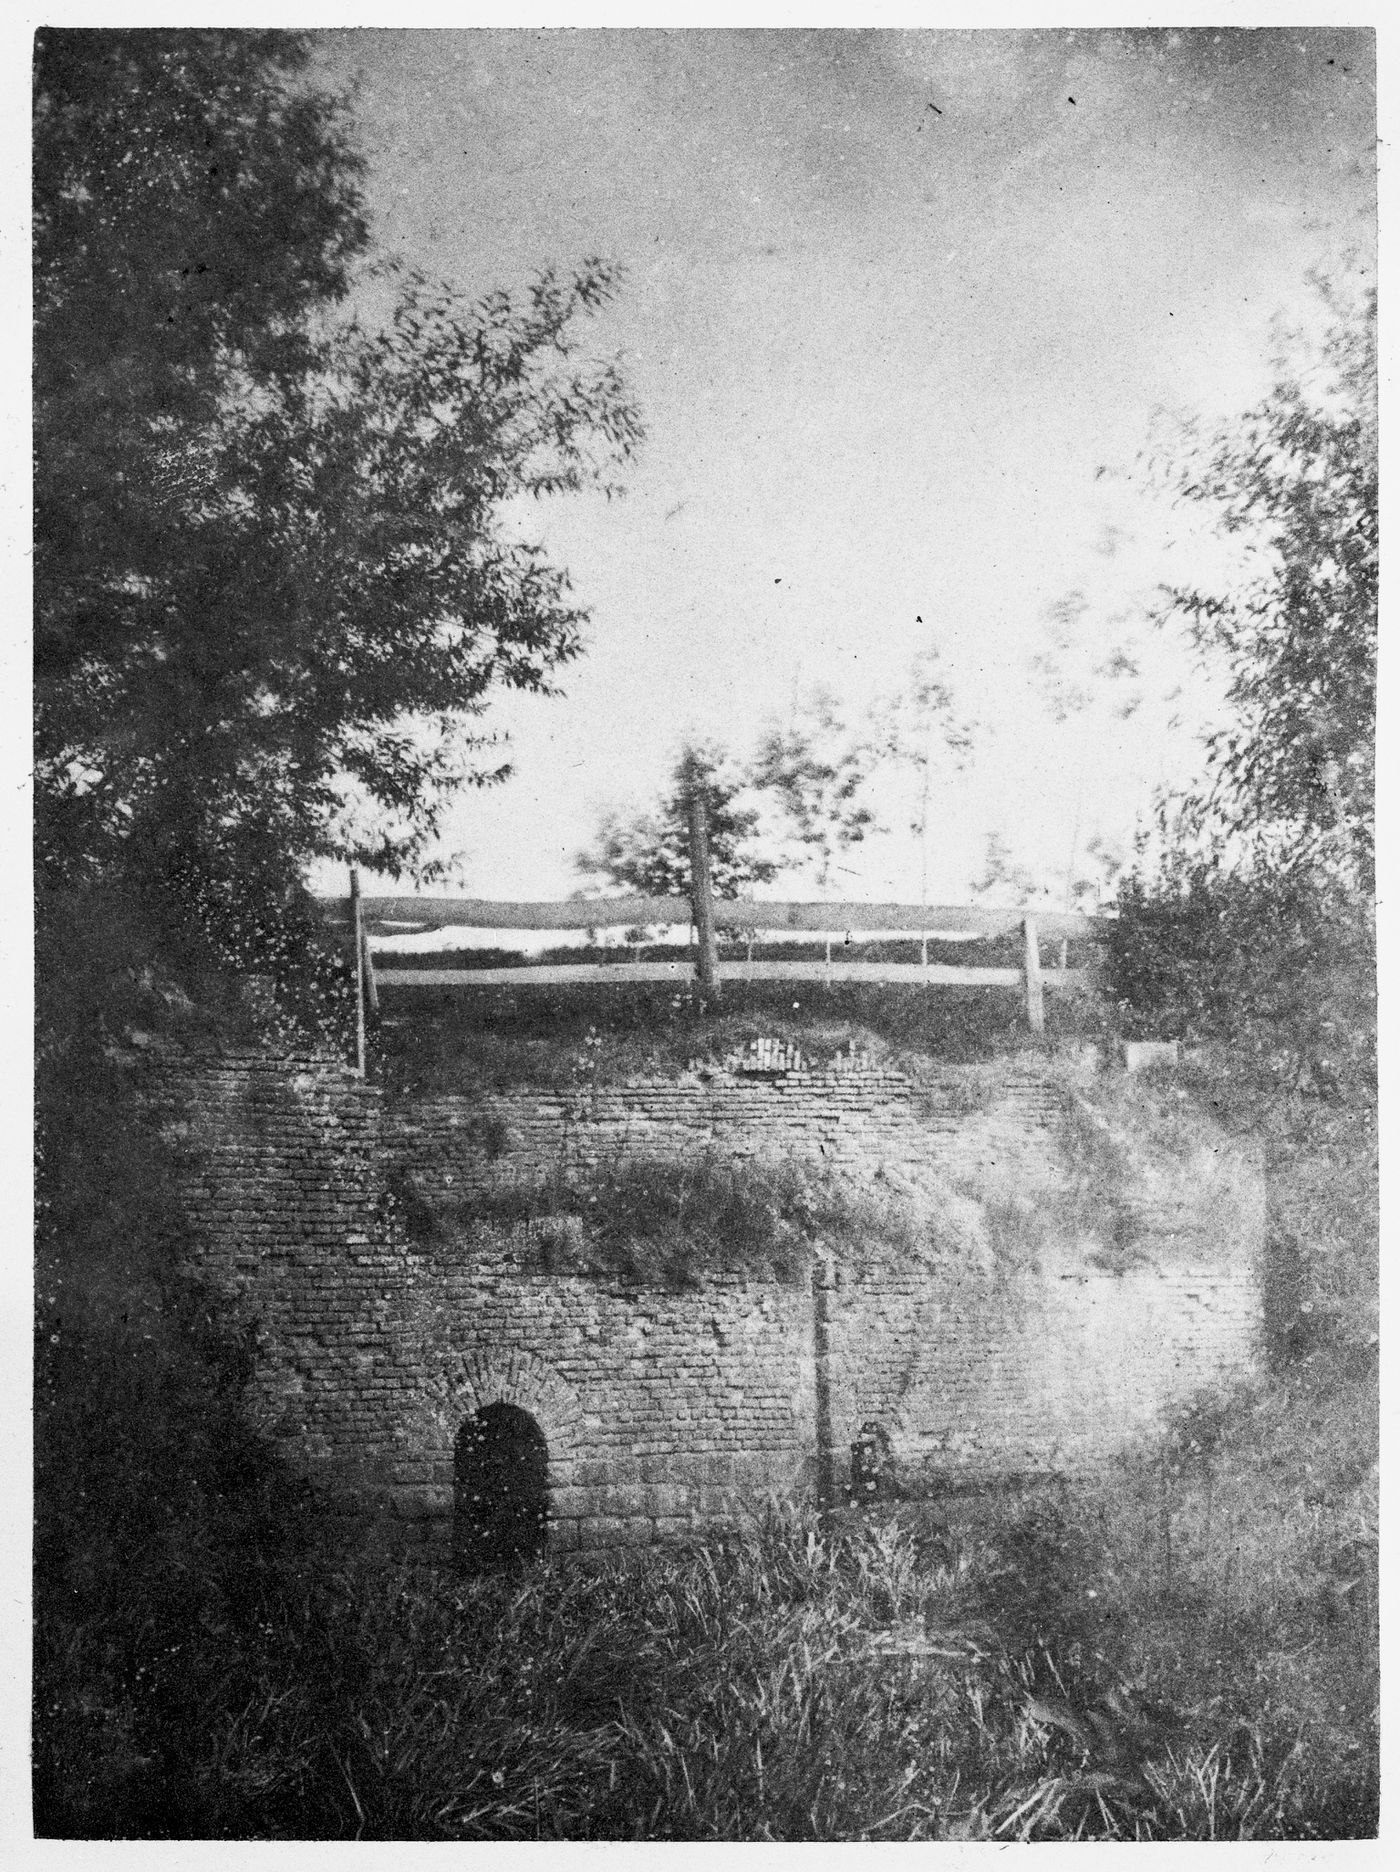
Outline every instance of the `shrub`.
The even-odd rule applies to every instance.
[[[1277,1087],[1333,1096],[1366,1093],[1375,1081],[1374,937],[1369,909],[1320,872],[1257,859],[1248,867],[1228,870],[1216,856],[1176,859],[1153,881],[1133,874],[1120,887],[1116,917],[1106,925],[1105,979],[1130,1036],[1222,1041],[1249,1060],[1257,1075]]]

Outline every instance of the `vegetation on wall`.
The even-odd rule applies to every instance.
[[[708,1153],[689,1159],[622,1158],[588,1169],[558,1171],[539,1180],[511,1182],[449,1201],[428,1196],[411,1176],[401,1172],[392,1182],[400,1213],[411,1234],[425,1244],[454,1242],[458,1232],[482,1224],[523,1231],[511,1244],[525,1267],[548,1273],[581,1273],[650,1287],[691,1288],[716,1271],[790,1284],[806,1279],[814,1252],[824,1247],[865,1256],[887,1245],[917,1252],[930,1244],[930,1227],[896,1199],[882,1199],[794,1160],[731,1159]]]

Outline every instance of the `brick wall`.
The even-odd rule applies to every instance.
[[[262,1349],[253,1397],[262,1422],[287,1455],[342,1494],[385,1507],[422,1538],[440,1538],[452,1510],[454,1437],[479,1407],[500,1400],[529,1410],[549,1443],[550,1538],[559,1547],[628,1545],[727,1522],[766,1496],[810,1490],[817,1472],[817,1305],[827,1316],[823,1373],[838,1486],[851,1440],[868,1419],[886,1428],[904,1484],[916,1490],[996,1475],[1090,1468],[1173,1400],[1253,1358],[1261,1314],[1256,1262],[1263,1230],[1260,1171],[1219,1138],[1193,1161],[1126,1160],[1104,1227],[1063,1204],[1072,1090],[1033,1059],[988,1068],[970,1090],[966,1072],[919,1084],[859,1057],[816,1069],[707,1071],[607,1088],[522,1089],[485,1099],[438,1097],[389,1103],[379,1090],[316,1058],[163,1056],[151,1076],[152,1101],[181,1156],[204,1268],[238,1313],[258,1320]],[[685,1293],[639,1290],[617,1279],[535,1273],[528,1233],[475,1224],[414,1241],[386,1194],[399,1174],[441,1198],[638,1155],[805,1156],[839,1176],[875,1184],[930,1217],[927,1251],[843,1253],[795,1285],[716,1274]]]
[[[837,1170],[863,1175],[879,1165],[917,1179],[933,1163],[946,1171],[1020,1153],[1030,1136],[1051,1130],[1063,1107],[1057,1088],[1029,1066],[1012,1066],[996,1076],[996,1096],[972,1119],[950,1087],[922,1086],[916,1110],[912,1082],[900,1072],[857,1055],[825,1067],[772,1072],[738,1066],[605,1087],[523,1088],[471,1100],[458,1096],[421,1097],[393,1115],[392,1142],[427,1185],[441,1195],[465,1194],[504,1180],[528,1181],[554,1169],[575,1170],[625,1157],[671,1157],[716,1151],[735,1158],[802,1154]],[[502,1156],[494,1159],[483,1143],[484,1119],[506,1144]]]

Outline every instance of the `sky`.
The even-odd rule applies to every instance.
[[[586,657],[562,673],[562,698],[507,697],[489,715],[511,737],[514,777],[452,809],[441,841],[473,896],[566,896],[601,810],[654,799],[684,736],[715,738],[742,755],[818,683],[855,719],[877,698],[897,693],[916,652],[935,644],[962,716],[979,724],[971,763],[937,778],[928,859],[933,901],[968,902],[993,834],[1054,898],[1093,838],[1122,848],[1158,787],[1190,776],[1216,692],[1179,642],[1142,626],[1155,584],[1214,564],[1198,521],[1143,498],[1134,464],[1161,410],[1216,419],[1247,406],[1266,388],[1271,318],[1310,315],[1309,268],[1335,269],[1349,250],[1373,269],[1375,101],[1370,33],[1285,29],[1245,31],[344,31],[317,35],[319,74],[353,88],[377,242],[472,297],[600,253],[626,268],[624,291],[587,332],[591,352],[621,356],[649,432],[620,502],[585,496],[511,516],[565,566],[591,616]],[[919,863],[905,802],[889,787],[878,802],[889,833],[849,852],[831,885],[840,896],[919,900]],[[1047,667],[1086,676],[1127,643],[1139,676],[1078,684],[1096,699],[1057,718],[1045,699]],[[815,894],[789,878],[778,894]]]

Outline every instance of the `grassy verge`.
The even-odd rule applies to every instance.
[[[855,1045],[878,1059],[979,1061],[1022,1049],[1030,1043],[1021,999],[1014,989],[924,988],[914,984],[726,983],[722,1004],[707,1004],[693,989],[647,984],[540,986],[462,990],[412,990],[383,1001],[388,1019],[378,1030],[378,1073],[390,1090],[431,1094],[533,1085],[613,1084],[637,1073],[682,1071],[696,1061],[717,1063],[761,1036],[793,1044],[818,1065]],[[1046,996],[1047,1044],[1100,1032],[1101,1018],[1091,996],[1052,992]]]
[[[1172,1586],[1124,1563],[1129,1550],[1083,1519],[1090,1500],[988,1503],[953,1533],[921,1513],[831,1529],[785,1514],[722,1546],[587,1570],[544,1561],[519,1577],[463,1580],[441,1571],[360,1561],[314,1567],[266,1556],[243,1566],[238,1591],[207,1596],[195,1619],[146,1606],[128,1659],[121,1750],[114,1761],[91,1736],[80,1776],[47,1785],[40,1830],[199,1837],[485,1839],[833,1839],[1306,1838],[1366,1834],[1376,1823],[1375,1757],[1365,1712],[1327,1705],[1321,1653],[1340,1684],[1366,1641],[1357,1604],[1328,1626],[1313,1612],[1260,1654],[1255,1627],[1202,1618],[1201,1581],[1178,1563]]]

